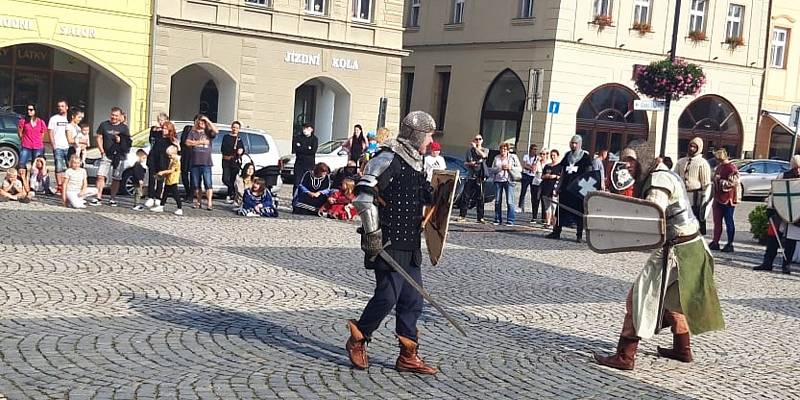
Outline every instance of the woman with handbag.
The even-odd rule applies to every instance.
[[[503,194],[505,194],[507,213],[506,226],[513,226],[515,223],[515,215],[514,192],[515,181],[521,179],[522,167],[516,155],[509,152],[511,146],[507,143],[500,145],[500,152],[494,159],[490,172],[493,176],[493,180],[495,185],[495,218],[493,224],[498,225],[502,224],[502,208]]]

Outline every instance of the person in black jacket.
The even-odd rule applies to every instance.
[[[183,184],[185,192],[185,197],[183,201],[190,202],[194,193],[194,189],[191,183],[190,171],[192,162],[192,152],[186,143],[187,138],[193,127],[192,125],[188,125],[183,128],[180,138],[179,146],[180,152],[181,176],[181,181]],[[193,120],[194,124],[203,114],[196,114]]]
[[[570,142],[570,151],[566,153],[559,165],[561,169],[561,173],[559,185],[557,190],[559,198],[559,203],[583,213],[583,200],[576,194],[563,189],[567,188],[572,181],[580,175],[593,170],[593,161],[590,153],[582,149],[582,137],[578,135],[574,135]],[[555,239],[559,239],[563,226],[567,225],[567,221],[575,221],[577,228],[576,241],[580,243],[582,241],[583,229],[583,220],[582,216],[574,216],[568,211],[562,207],[559,207],[558,218],[557,224],[551,233],[545,237]]]
[[[101,161],[98,169],[96,185],[98,193],[96,198],[88,204],[95,205],[100,204],[104,187],[107,180],[111,179],[110,199],[108,205],[113,207],[117,206],[116,198],[122,178],[124,165],[121,164],[126,159],[132,145],[129,127],[123,123],[123,111],[117,107],[113,107],[110,114],[110,118],[99,125],[95,136],[98,148],[101,152]]]
[[[170,120],[167,114],[162,112],[158,114],[156,124],[151,127],[148,140],[150,146],[150,150],[147,154],[147,199],[144,206],[148,208],[154,206],[156,202],[160,202],[160,195],[163,190],[163,179],[159,179],[156,175],[161,170],[161,159],[166,157],[166,147],[162,142],[164,134],[163,125]]]
[[[296,156],[294,167],[294,190],[296,190],[303,176],[315,166],[315,157],[318,146],[318,139],[314,134],[314,127],[310,124],[304,124],[302,133],[294,137],[292,149]]]
[[[222,162],[222,179],[227,188],[226,203],[231,205],[236,192],[235,187],[235,180],[241,169],[241,157],[244,153],[244,146],[242,141],[239,136],[241,125],[240,121],[234,121],[231,125],[231,131],[223,137],[221,146]]]

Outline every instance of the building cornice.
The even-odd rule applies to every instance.
[[[157,26],[167,26],[192,29],[202,31],[211,31],[226,34],[230,34],[255,38],[270,39],[290,43],[306,45],[313,45],[350,51],[355,51],[392,56],[404,57],[410,54],[408,50],[348,43],[286,34],[236,27],[190,21],[161,16],[157,16]]]
[[[630,54],[638,54],[656,57],[668,57],[665,53],[650,52],[627,49],[621,49],[617,47],[588,44],[565,40],[545,39],[539,39],[537,40],[513,41],[483,42],[476,42],[449,44],[433,44],[406,46],[405,49],[412,52],[420,50],[431,50],[456,49],[474,50],[490,48],[491,49],[514,49],[555,48],[556,44],[587,48],[594,50],[605,52],[612,50],[616,52]],[[759,71],[765,70],[760,66],[748,66],[740,64],[684,57],[679,53],[677,57],[690,61],[702,63],[710,65],[716,65],[748,69]]]

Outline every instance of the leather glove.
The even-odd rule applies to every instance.
[[[371,233],[364,233],[363,229],[359,227],[358,231],[361,235],[361,248],[365,253],[368,257],[376,257],[383,250],[382,231],[379,229]]]

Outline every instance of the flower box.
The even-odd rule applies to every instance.
[[[642,36],[648,33],[652,32],[650,23],[635,23],[632,28],[634,30],[638,31],[638,33]]]
[[[726,39],[724,43],[728,45],[731,49],[734,49],[745,44],[743,37],[739,36],[737,37],[731,37]]]
[[[601,29],[613,26],[613,20],[611,16],[605,15],[596,15],[591,23],[598,26],[600,30]]]
[[[707,38],[706,33],[703,31],[690,31],[688,35],[688,38],[695,42],[705,41]]]

